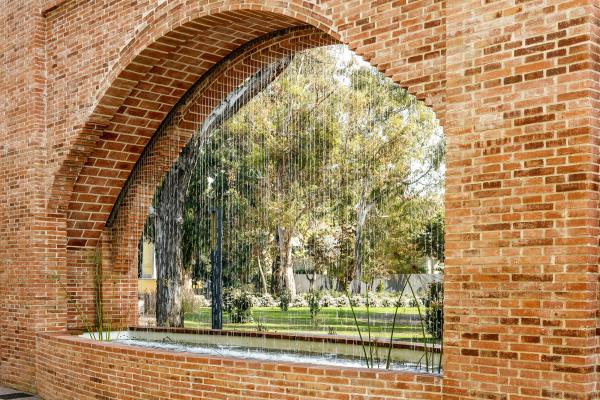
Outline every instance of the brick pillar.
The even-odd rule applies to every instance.
[[[595,21],[590,17],[599,10],[586,1],[521,1],[485,2],[478,0],[448,1],[447,101],[446,130],[448,138],[446,305],[446,340],[444,390],[446,399],[528,399],[551,398],[588,399],[598,395],[596,367],[598,300],[598,103],[592,101],[598,90],[598,64],[593,62],[592,32]]]
[[[65,301],[51,275],[65,268],[57,262],[57,242],[64,234],[65,226],[53,216],[46,215],[46,158],[47,152],[45,130],[45,24],[38,1],[7,0],[2,2],[0,9],[0,147],[0,382],[19,388],[33,390],[35,383],[35,336],[37,332],[63,329],[66,315]]]

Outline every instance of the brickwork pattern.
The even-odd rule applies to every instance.
[[[447,398],[486,398],[490,399],[559,398],[585,399],[598,397],[597,362],[598,331],[598,124],[590,119],[595,112],[592,91],[598,82],[598,65],[594,66],[590,51],[592,33],[597,25],[597,2],[574,1],[495,2],[463,1],[448,3],[447,84],[447,116],[445,126],[448,143],[447,193],[446,334],[445,391]]]
[[[101,370],[72,368],[82,356],[128,358],[128,350],[51,339],[42,332],[65,330],[74,315],[54,277],[59,277],[78,298],[89,298],[92,288],[89,253],[101,239],[107,255],[119,251],[118,241],[104,227],[107,216],[148,139],[182,94],[209,68],[239,46],[269,31],[299,25],[312,25],[352,48],[400,85],[432,105],[442,121],[447,135],[447,220],[445,370],[441,390],[445,399],[529,400],[546,398],[599,399],[600,305],[598,282],[598,178],[600,15],[598,0],[348,0],[149,0],[144,2],[51,0],[5,0],[0,14],[0,201],[0,381],[17,388],[43,391],[48,398],[85,398],[92,394],[67,392],[70,372],[80,379],[71,390],[101,388],[104,397],[116,390],[117,398],[140,398],[122,391],[147,380],[132,371],[118,389],[91,381],[90,370],[114,378],[119,368],[104,359]],[[134,309],[131,281],[135,271],[125,269],[113,310],[128,319]],[[134,370],[150,364],[156,374],[164,373],[172,359],[164,359],[127,364]],[[376,383],[359,377],[352,381],[357,391]],[[414,390],[393,392],[395,397],[424,398]],[[376,384],[399,380],[395,375],[383,375]],[[175,378],[164,380],[176,387]]]
[[[431,375],[407,373],[377,372],[366,369],[346,369],[309,365],[238,360],[150,350],[114,344],[90,343],[81,339],[50,334],[42,334],[38,339],[39,381],[40,395],[46,400],[61,400],[65,399],[92,400],[101,397],[127,400],[150,399],[173,399],[238,400],[257,399],[302,400],[315,399],[350,400],[441,399],[441,378]]]

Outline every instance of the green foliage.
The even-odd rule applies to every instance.
[[[229,329],[256,331],[259,324],[270,332],[310,332],[316,334],[327,334],[331,326],[338,335],[349,336],[356,336],[357,332],[351,309],[347,307],[334,307],[322,308],[319,314],[319,325],[315,326],[310,318],[308,307],[296,308],[291,308],[286,312],[282,311],[277,307],[253,307],[252,312],[254,322],[243,324],[231,324],[229,316],[225,315],[224,328]],[[390,325],[389,316],[394,313],[394,308],[370,308],[372,338],[390,339]],[[402,313],[407,317],[398,322],[394,337],[395,340],[412,340],[419,335],[419,328],[409,321],[418,318],[416,308],[402,308]],[[186,314],[186,327],[210,327],[211,315],[210,307],[198,309],[195,313]],[[354,309],[361,330],[366,330],[367,318],[367,311],[365,307],[355,307]]]
[[[424,300],[425,312],[425,324],[427,332],[437,341],[441,341],[443,334],[443,326],[444,322],[443,318],[444,314],[443,306],[444,300],[443,282],[432,282],[429,286],[427,296]]]
[[[94,277],[94,299],[96,315],[96,321],[97,339],[100,341],[110,341],[112,326],[112,321],[106,318],[104,307],[103,290],[105,279],[102,264],[102,251],[98,249],[90,255],[90,260],[94,265],[95,274]]]
[[[321,274],[337,279],[343,292],[362,280],[372,291],[375,278],[386,278],[392,273],[419,272],[421,258],[428,253],[443,263],[443,213],[442,208],[444,142],[442,132],[432,111],[386,77],[352,58],[339,57],[339,48],[325,47],[297,54],[291,64],[277,79],[207,137],[204,147],[199,154],[187,192],[183,217],[183,265],[196,281],[205,281],[211,272],[210,210],[217,206],[223,209],[223,282],[225,287],[237,287],[246,283],[263,292],[269,291],[267,282],[272,282],[271,295],[280,294],[280,307],[286,311],[292,301],[288,279],[291,268],[301,260],[307,274]],[[155,234],[149,222],[143,234],[150,238]]]
[[[223,290],[223,310],[228,313],[232,323],[246,323],[252,321],[252,292],[247,288],[227,288]]]
[[[233,305],[233,300],[236,295],[236,291],[239,291],[239,289],[231,287],[225,287],[222,291],[222,303],[223,311],[230,313],[232,309]]]
[[[281,292],[279,300],[279,306],[282,311],[288,311],[289,309],[290,304],[292,301],[292,294],[289,290],[285,289]]]
[[[427,271],[422,269],[422,260],[425,255],[429,255],[443,262],[443,233],[431,225],[443,217],[442,203],[438,198],[425,198],[417,198],[402,203],[394,201],[389,204],[385,212],[388,217],[377,226],[380,240],[375,244],[376,263],[382,270],[398,273],[422,273]],[[432,228],[436,233],[433,243],[431,239]]]
[[[320,300],[322,296],[320,292],[315,290],[310,290],[306,295],[306,300],[308,304],[309,308],[310,317],[312,321],[316,324],[317,319],[318,315],[321,310]]]
[[[265,324],[259,321],[258,323],[257,321],[256,331],[259,332],[268,332],[268,328],[265,325]]]
[[[444,255],[445,249],[444,239],[445,235],[444,215],[442,209],[437,209],[435,214],[430,218],[421,233],[416,237],[415,241],[418,251],[422,254],[428,254],[443,263],[445,259]]]
[[[62,291],[66,299],[67,303],[74,306],[82,324],[83,324],[86,331],[92,340],[103,341],[110,341],[112,330],[112,320],[105,315],[103,293],[103,286],[105,282],[105,278],[103,274],[102,265],[102,253],[98,248],[88,255],[88,261],[94,265],[94,295],[95,317],[95,323],[90,322],[87,315],[62,280],[59,274],[55,273],[49,276],[52,281],[57,284]]]

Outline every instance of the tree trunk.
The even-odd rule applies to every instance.
[[[156,236],[157,288],[156,317],[158,326],[171,327],[183,327],[183,310],[182,306],[183,280],[183,261],[181,244],[183,235],[183,206],[186,189],[177,184],[178,173],[168,173],[158,198],[158,205],[155,223]]]
[[[156,313],[158,326],[175,327],[183,327],[182,291],[183,279],[183,259],[182,250],[184,202],[190,180],[201,150],[208,136],[276,78],[290,64],[292,57],[288,56],[260,70],[250,79],[229,94],[204,121],[202,125],[181,152],[173,167],[168,171],[157,194],[158,198],[155,219],[156,239],[157,283],[157,296]]]
[[[357,223],[355,232],[354,255],[354,262],[353,279],[351,287],[351,291],[353,295],[360,294],[361,290],[362,274],[362,253],[363,231],[367,216],[374,205],[374,203],[366,204],[366,195],[363,193],[357,212]]]
[[[306,276],[309,282],[309,290],[311,293],[314,289],[314,283],[316,279],[316,273],[313,272],[311,278],[309,278],[310,274],[306,273]]]
[[[279,257],[280,256],[276,255],[273,258],[271,265],[271,293],[275,295],[277,294],[281,295],[280,277],[279,264]]]
[[[361,250],[362,242],[362,227],[360,223],[356,227],[355,237],[354,252],[354,257],[353,280],[351,286],[351,293],[354,295],[360,294],[361,290],[362,276],[362,254]]]
[[[287,289],[293,297],[296,295],[296,289],[294,275],[293,273],[292,256],[291,240],[292,232],[282,227],[278,227],[279,248],[280,256],[280,271],[283,285],[283,289]]]
[[[264,272],[261,260],[261,256],[259,253],[257,256],[257,265],[261,281],[262,291],[263,295],[268,293],[268,289],[265,272]]]

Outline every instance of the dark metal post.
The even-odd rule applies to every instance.
[[[212,270],[211,284],[212,290],[212,329],[222,329],[222,255],[222,208],[215,208],[211,210],[211,238],[212,250],[211,254]]]

